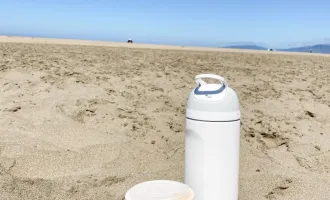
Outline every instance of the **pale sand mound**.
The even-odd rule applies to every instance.
[[[115,199],[122,200],[127,189],[140,182],[155,179],[183,180],[184,152],[184,125],[186,97],[195,84],[193,78],[200,73],[214,73],[224,76],[239,95],[242,109],[240,189],[240,200],[261,200],[265,199],[298,200],[305,199],[326,200],[330,199],[329,191],[330,185],[330,119],[330,58],[315,56],[213,52],[175,51],[82,46],[30,44],[0,43],[0,199]]]

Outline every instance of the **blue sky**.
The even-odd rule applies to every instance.
[[[192,0],[169,0],[165,1],[155,0],[74,0],[0,0],[0,34],[7,35],[21,35],[25,36],[88,39],[118,41],[125,41],[131,37],[134,41],[144,43],[158,43],[183,45],[220,46],[237,43],[249,44],[251,42],[269,47],[277,48],[315,43],[330,43],[330,0],[324,0],[248,0],[206,0],[202,1]]]

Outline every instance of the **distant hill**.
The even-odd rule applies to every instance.
[[[258,50],[266,50],[268,49],[260,46],[254,45],[234,45],[232,46],[227,46],[223,48],[227,48],[240,49]]]
[[[330,44],[318,44],[316,45],[299,47],[295,48],[281,49],[276,49],[277,51],[296,52],[309,52],[310,49],[312,49],[312,52],[315,53],[321,53],[330,54]],[[255,45],[234,45],[232,46],[227,46],[223,48],[227,48],[242,49],[257,50],[267,50],[267,48]]]
[[[309,52],[310,48],[311,49],[313,53],[328,53],[326,54],[330,53],[330,45],[328,44],[316,44],[318,45],[307,46],[295,48],[283,49],[279,50],[281,51],[294,52]]]

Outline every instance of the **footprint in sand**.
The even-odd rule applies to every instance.
[[[21,110],[21,106],[16,106],[9,108],[5,108],[4,111],[12,112],[16,112],[20,110]]]
[[[288,179],[285,180],[278,184],[278,186],[271,190],[265,197],[270,200],[272,200],[279,199],[277,200],[284,199],[282,198],[286,195],[285,194],[290,187],[291,183],[292,185],[292,180]]]
[[[278,130],[273,127],[277,124],[274,124],[274,125],[267,121],[259,120],[254,122],[254,124],[244,125],[242,128],[244,132],[248,142],[253,139],[254,140],[263,147],[267,149],[271,149],[280,147],[280,146],[284,145],[288,146],[290,139],[282,135],[280,135]]]

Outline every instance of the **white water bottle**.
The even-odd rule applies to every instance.
[[[230,88],[224,78],[213,74],[202,74],[195,77],[197,87],[192,90],[188,99],[186,111],[186,125],[185,148],[185,166],[184,183],[191,187],[194,192],[194,200],[238,200],[239,164],[240,128],[240,111],[239,100],[234,90]],[[211,79],[215,79],[220,82],[216,84],[208,84],[202,80],[206,78]]]

